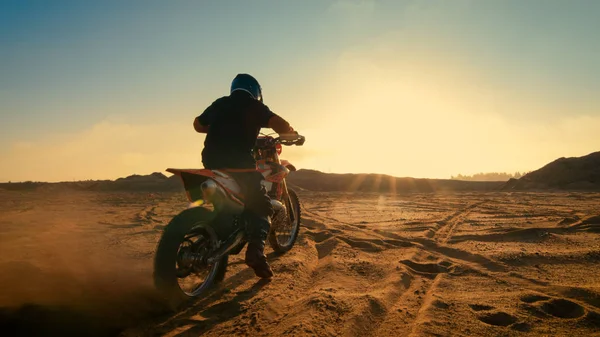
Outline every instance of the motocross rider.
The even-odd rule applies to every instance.
[[[261,87],[257,80],[252,76],[247,74],[238,74],[231,83],[230,95],[217,99],[199,116],[195,118],[193,126],[198,133],[207,133],[202,154],[202,162],[206,169],[227,171],[240,185],[245,199],[245,207],[243,215],[247,222],[247,232],[248,244],[245,257],[246,264],[253,269],[257,276],[263,278],[271,278],[273,274],[264,254],[265,243],[270,227],[268,216],[273,216],[273,209],[267,191],[261,183],[263,179],[262,174],[256,170],[256,164],[252,151],[261,128],[265,127],[272,129],[285,139],[296,139],[298,135],[287,121],[274,113],[263,103]]]

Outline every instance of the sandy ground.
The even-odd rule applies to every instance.
[[[312,336],[508,336],[517,335],[600,336],[600,193],[483,193],[386,195],[300,192],[305,220],[296,248],[281,257],[269,254],[276,276],[271,282],[261,282],[234,257],[227,279],[209,295],[177,314],[165,313],[152,287],[152,256],[162,228],[187,203],[181,194],[53,192],[0,192],[0,335],[194,336],[268,335]]]

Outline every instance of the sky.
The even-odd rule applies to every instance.
[[[337,173],[376,173],[423,178],[447,178],[460,173],[532,171],[559,157],[583,156],[600,149],[600,1],[514,0],[398,0],[114,1],[33,1],[0,0],[0,181],[62,181],[117,178],[133,174],[147,174],[169,168],[200,168],[204,136],[194,132],[192,120],[217,98],[227,95],[232,78],[238,73],[251,73],[262,83],[265,103],[307,138],[305,146],[285,148],[282,156],[299,167]]]

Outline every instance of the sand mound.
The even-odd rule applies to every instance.
[[[580,157],[560,158],[535,171],[529,173],[519,179],[510,179],[503,188],[503,190],[535,190],[550,189],[573,190],[600,190],[600,152],[595,152],[588,155]]]

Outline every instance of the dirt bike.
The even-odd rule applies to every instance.
[[[158,245],[154,261],[154,284],[171,307],[175,309],[189,300],[203,296],[214,285],[224,280],[229,255],[239,254],[246,244],[245,222],[241,216],[244,206],[244,198],[237,182],[227,174],[227,170],[187,169],[170,169],[166,170],[180,177],[191,205],[173,218],[165,228]],[[300,206],[297,194],[287,187],[285,177],[297,168],[287,161],[278,159],[284,145],[303,145],[305,140],[303,135],[291,140],[262,135],[257,140],[253,151],[257,164],[256,168],[264,177],[263,183],[271,199],[275,214],[270,218],[271,226],[267,239],[275,252],[284,253],[292,248],[298,236],[300,225]]]

